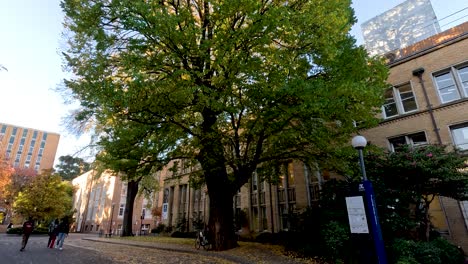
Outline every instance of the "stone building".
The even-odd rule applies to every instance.
[[[386,148],[391,151],[400,144],[408,144],[414,146],[429,144],[440,144],[447,145],[450,150],[457,149],[461,154],[468,155],[468,22],[467,22],[387,55],[390,72],[388,82],[392,87],[385,92],[385,103],[382,109],[382,120],[378,126],[360,132],[373,144]],[[461,246],[468,252],[468,202],[457,201],[446,197],[439,197],[434,203],[431,213],[433,222],[438,230],[444,234],[455,243]]]
[[[126,184],[116,175],[109,171],[104,172],[99,176],[96,171],[91,170],[73,179],[72,184],[75,189],[73,202],[74,216],[74,223],[72,227],[72,231],[77,232],[110,234],[119,235],[122,231],[122,226],[127,194]],[[134,203],[133,214],[133,233],[137,235],[142,234],[146,234],[157,225],[157,218],[152,216],[152,210],[155,206],[156,201],[152,196],[149,200],[141,196],[137,196]]]
[[[289,218],[291,214],[303,211],[318,199],[319,188],[322,177],[317,171],[312,171],[306,166],[300,162],[292,161],[284,164],[284,173],[280,177],[280,182],[276,185],[271,184],[264,181],[260,181],[258,176],[254,174],[249,182],[242,187],[233,199],[235,220],[237,230],[242,230],[250,232],[278,232],[282,230],[288,230],[290,223]],[[162,220],[165,225],[176,227],[181,225],[187,230],[195,230],[197,222],[207,223],[209,215],[209,198],[204,187],[197,189],[192,188],[188,185],[190,172],[179,172],[175,179],[170,171],[163,171],[159,174],[163,180]]]

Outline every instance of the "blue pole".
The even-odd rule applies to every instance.
[[[378,264],[387,264],[387,260],[386,256],[384,243],[379,221],[375,199],[372,183],[368,180],[364,180],[363,183],[365,190],[365,197],[368,214],[371,227],[371,232],[376,252]]]
[[[365,204],[367,208],[368,215],[371,227],[371,232],[377,257],[377,264],[387,264],[387,260],[385,250],[383,239],[378,217],[376,204],[375,199],[374,191],[371,182],[367,178],[365,166],[364,161],[362,148],[358,148],[360,163],[361,170],[363,177],[364,194],[365,198]]]

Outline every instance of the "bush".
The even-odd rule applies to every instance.
[[[269,232],[264,232],[255,237],[255,242],[263,243],[267,243],[276,244],[278,239],[274,236],[276,235]]]
[[[173,227],[172,226],[168,226],[164,228],[164,232],[167,233],[171,233],[173,231]]]
[[[457,247],[451,244],[443,238],[438,238],[429,242],[418,242],[409,240],[397,239],[394,242],[391,247],[390,256],[394,262],[400,264],[407,263],[414,264],[412,263],[429,264],[458,264],[463,263],[464,257]]]
[[[15,227],[17,228],[12,228],[8,229],[6,233],[9,234],[16,234],[20,235],[23,234],[23,228],[21,227]],[[36,227],[32,233],[33,234],[48,234],[48,228],[42,227]]]
[[[41,227],[36,227],[33,232],[32,234],[48,234],[48,229],[49,228],[45,227],[39,226]]]
[[[196,236],[196,232],[184,232],[176,231],[171,234],[171,237],[178,238],[195,238]]]
[[[22,227],[15,227],[17,228],[12,228],[8,229],[6,233],[9,234],[22,234]]]
[[[331,221],[331,222],[325,225],[321,235],[324,240],[326,252],[325,256],[334,259],[341,259],[345,250],[345,246],[349,239],[349,228],[340,223],[335,221]]]
[[[396,264],[420,264],[420,263],[416,261],[413,257],[403,257],[403,258],[397,261]]]
[[[464,254],[454,245],[450,243],[446,240],[442,238],[437,238],[430,242],[432,245],[440,250],[440,257],[443,264],[447,263],[454,264],[463,263],[464,259]]]
[[[155,228],[151,229],[151,233],[162,233],[165,229],[166,228],[165,224],[160,224]]]
[[[424,242],[418,242],[417,245],[415,253],[415,258],[419,263],[430,264],[450,264],[447,262],[442,262],[441,258],[440,257],[442,252],[439,248],[435,247],[430,243]]]

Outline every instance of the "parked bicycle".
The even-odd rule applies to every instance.
[[[196,249],[200,249],[200,247],[202,247],[206,250],[208,250],[211,248],[211,244],[208,239],[207,234],[208,233],[204,230],[198,230],[197,233],[196,237],[195,246]]]

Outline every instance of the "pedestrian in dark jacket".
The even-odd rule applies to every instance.
[[[68,221],[68,218],[64,218],[60,223],[58,227],[58,238],[57,242],[59,247],[59,250],[62,250],[64,241],[67,236],[68,238],[69,228],[70,230],[70,225]]]
[[[22,230],[23,234],[22,241],[22,246],[20,250],[20,251],[24,251],[30,235],[33,232],[34,228],[34,222],[30,216],[26,222],[24,222]]]
[[[54,244],[57,236],[58,234],[58,229],[59,221],[60,220],[56,219],[50,223],[48,230],[49,238],[48,242],[47,247],[52,248],[54,248]]]

